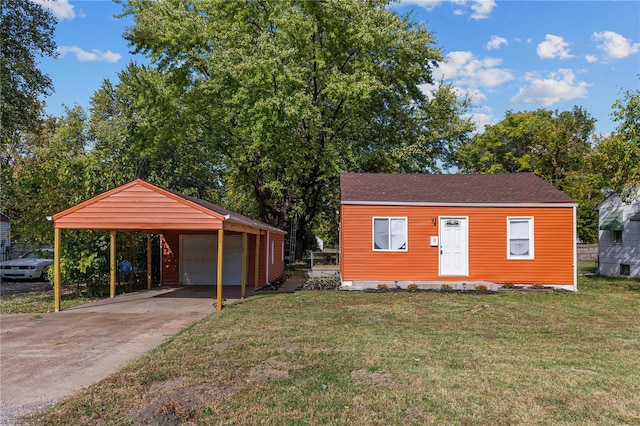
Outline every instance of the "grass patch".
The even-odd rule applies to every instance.
[[[598,265],[596,260],[587,261],[585,260],[581,260],[583,261],[578,261],[578,274],[595,274],[599,271],[597,267]]]
[[[38,290],[8,294],[2,295],[0,299],[0,313],[5,314],[32,313],[48,313],[54,311],[54,291],[52,287],[44,291]],[[97,300],[96,298],[91,298],[87,297],[81,292],[77,291],[74,286],[74,289],[67,288],[63,288],[61,294],[61,306],[63,310],[69,308]]]
[[[29,423],[46,425],[67,424],[335,424],[406,425],[443,424],[544,425],[552,424],[591,425],[637,424],[640,414],[640,292],[629,285],[639,281],[580,277],[579,292],[507,292],[489,296],[437,292],[419,293],[303,292],[257,295],[200,321],[121,370],[41,414],[28,418]]]

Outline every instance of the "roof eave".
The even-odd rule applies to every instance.
[[[352,201],[344,200],[340,202],[343,205],[368,205],[385,206],[428,207],[576,207],[578,204],[574,202],[527,202],[523,203],[513,202],[474,203],[434,202],[411,202],[389,201]]]

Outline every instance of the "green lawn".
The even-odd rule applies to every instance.
[[[466,425],[640,425],[640,281],[581,277],[578,293],[543,291],[509,291],[494,295],[465,295],[453,293],[413,293],[305,292],[257,295],[208,317],[115,374],[54,407],[50,411],[29,419],[34,424],[139,424],[396,425],[457,424]]]

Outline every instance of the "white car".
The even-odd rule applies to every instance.
[[[0,275],[3,280],[28,279],[37,279],[48,280],[47,273],[47,268],[53,264],[53,249],[46,248],[30,251],[15,260],[5,261],[0,263]]]

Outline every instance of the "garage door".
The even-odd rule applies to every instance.
[[[217,235],[180,235],[180,283],[184,285],[217,285]],[[225,235],[224,242],[223,273],[223,285],[241,285],[242,253],[242,235]]]

